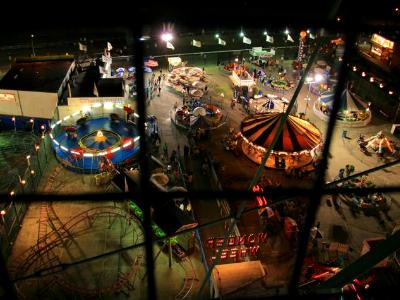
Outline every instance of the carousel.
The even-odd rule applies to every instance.
[[[126,121],[124,106],[110,103],[97,103],[92,106],[83,108],[82,110],[66,116],[51,125],[51,131],[49,135],[57,158],[64,166],[71,170],[86,173],[94,173],[103,172],[106,167],[127,163],[134,159],[139,150],[139,134],[133,121]],[[139,117],[134,113],[135,118]]]
[[[310,92],[318,97],[325,93],[328,93],[333,90],[337,83],[337,81],[331,73],[332,73],[332,68],[323,60],[318,60],[315,65],[310,76],[310,77],[314,78],[318,76],[320,80],[313,82],[310,83]]]
[[[175,91],[181,94],[186,94],[188,90],[191,97],[200,98],[204,95],[204,90],[206,86],[204,73],[201,68],[195,67],[180,67],[174,69],[168,74],[168,78],[167,85]]]
[[[257,114],[271,112],[285,112],[289,104],[289,100],[284,97],[282,97],[275,95],[271,94],[267,94],[265,95],[256,95],[255,94],[254,99],[250,99],[249,104],[250,111],[255,113]],[[292,109],[292,113],[297,111],[297,104],[294,105],[296,106]]]
[[[291,168],[295,169],[303,167],[314,162],[317,158],[315,154],[317,149],[321,148],[322,144],[322,136],[318,128],[317,128],[309,122],[294,116],[289,115],[286,121],[282,131],[274,148],[272,149],[271,154],[265,164],[266,167],[280,169],[284,169]],[[284,115],[283,112],[267,113],[254,115],[246,118],[242,121],[240,135],[243,137],[242,148],[243,153],[251,160],[259,164],[270,146],[272,142]]]
[[[362,127],[367,125],[371,120],[372,116],[371,112],[369,108],[369,104],[365,103],[361,98],[352,92],[345,88],[341,96],[341,101],[339,111],[337,117],[337,121],[339,125],[344,125],[348,127]],[[324,94],[315,101],[313,108],[315,114],[321,119],[325,121],[329,121],[329,116],[333,106],[334,98],[334,93],[331,92]]]
[[[184,106],[177,107],[170,111],[170,115],[171,119],[175,125],[184,129],[188,130],[192,128],[208,129],[209,130],[214,129],[219,127],[223,124],[222,119],[222,113],[220,109],[216,106],[211,104],[206,104],[196,99],[193,99],[188,101]]]

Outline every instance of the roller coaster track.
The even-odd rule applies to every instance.
[[[123,208],[111,206],[105,206],[92,208],[78,214],[65,223],[62,223],[50,203],[42,203],[41,210],[41,217],[43,219],[39,221],[39,227],[44,225],[43,220],[45,211],[47,214],[47,219],[52,229],[50,232],[46,233],[43,229],[39,228],[38,239],[37,244],[29,248],[25,251],[15,260],[11,262],[9,269],[14,279],[26,274],[33,265],[39,260],[40,262],[38,269],[59,265],[58,256],[54,254],[53,250],[58,247],[65,246],[65,239],[72,241],[73,237],[72,232],[73,227],[82,222],[88,220],[85,224],[87,230],[91,228],[97,217],[121,217],[129,220],[133,217]],[[88,296],[98,296],[104,294],[109,294],[121,291],[125,288],[131,290],[133,285],[130,281],[131,277],[136,278],[136,274],[141,266],[143,255],[138,255],[134,260],[130,259],[133,263],[127,263],[131,269],[125,273],[119,273],[117,281],[107,287],[101,288],[83,288],[65,280],[58,275],[54,277],[56,282],[61,286],[69,290]],[[51,272],[57,271],[53,269]]]
[[[193,289],[195,282],[200,280],[197,277],[194,267],[191,261],[188,257],[185,257],[179,263],[185,271],[185,276],[183,280],[183,285],[181,289],[175,297],[176,300],[181,300],[185,299],[190,296],[191,293]]]

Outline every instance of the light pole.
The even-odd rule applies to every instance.
[[[32,52],[33,56],[37,56],[35,54],[34,45],[33,38],[34,40],[34,36],[35,35],[31,34],[31,38]]]

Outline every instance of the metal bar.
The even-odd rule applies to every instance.
[[[392,235],[385,240],[379,243],[377,243],[375,247],[342,270],[326,281],[320,284],[314,291],[317,293],[321,292],[324,293],[329,293],[336,292],[342,288],[345,284],[349,283],[356,278],[371,269],[377,264],[385,258],[400,248],[400,231],[398,231]]]
[[[323,152],[323,157],[319,167],[317,170],[317,178],[314,185],[313,192],[311,193],[310,202],[308,207],[304,225],[300,233],[300,237],[297,255],[291,280],[289,286],[289,293],[292,295],[298,295],[298,285],[303,264],[304,259],[306,255],[308,242],[311,228],[314,224],[316,215],[323,192],[322,186],[325,182],[325,175],[328,163],[328,156],[336,120],[336,117],[340,107],[341,95],[345,87],[345,82],[348,69],[346,65],[354,52],[355,34],[354,32],[350,31],[346,38],[345,52],[343,58],[342,64],[339,69],[338,82],[335,93],[333,108],[330,115]]]
[[[138,125],[138,129],[140,136],[140,150],[139,154],[140,178],[140,185],[139,189],[143,194],[141,195],[144,205],[144,220],[143,224],[145,235],[146,264],[147,278],[148,285],[147,286],[148,291],[147,296],[148,299],[156,299],[156,286],[154,272],[153,248],[151,220],[150,203],[144,199],[146,192],[150,191],[149,180],[149,166],[147,154],[147,142],[145,130],[146,114],[144,87],[144,64],[143,59],[144,55],[143,48],[143,41],[141,41],[142,29],[138,24],[134,29],[134,58],[136,70],[137,107],[139,116]]]
[[[5,299],[18,299],[17,294],[15,287],[15,286],[12,282],[7,269],[5,260],[2,252],[0,248],[0,290],[1,292],[1,289],[3,294],[1,296]]]
[[[310,57],[306,68],[303,75],[300,80],[289,104],[278,128],[274,138],[271,144],[268,149],[264,155],[262,160],[258,167],[257,171],[250,184],[249,189],[251,189],[258,181],[264,168],[265,164],[277,142],[278,138],[282,131],[290,112],[292,109],[302,88],[308,73],[310,70],[317,56],[319,47],[322,45],[322,40],[323,39],[319,38],[315,50]]]
[[[244,197],[250,197],[266,195],[271,196],[280,195],[284,192],[286,196],[303,195],[309,195],[313,188],[275,188],[267,189],[263,192],[256,192],[236,190],[213,191],[179,192],[173,192],[165,193],[156,191],[152,192],[152,197],[160,197],[165,199],[169,199],[185,197],[190,197],[191,199],[208,198],[213,197],[213,201],[217,198],[226,198],[227,202],[230,199],[240,199]],[[1,202],[7,204],[12,201],[16,203],[32,203],[42,201],[44,196],[49,201],[70,201],[70,202],[86,200],[87,201],[95,201],[104,200],[123,201],[132,197],[132,193],[120,192],[122,193],[113,193],[97,194],[93,193],[65,195],[61,194],[44,194],[40,193],[36,194],[15,194],[13,197],[8,194],[0,194]],[[323,194],[331,194],[342,193],[346,194],[353,193],[362,193],[360,194],[379,192],[400,192],[400,186],[389,186],[360,188],[332,187],[338,183],[343,182],[370,172],[367,170],[337,181],[335,181],[321,187]],[[137,192],[134,197],[149,197],[145,193]],[[378,170],[386,168],[384,165]]]

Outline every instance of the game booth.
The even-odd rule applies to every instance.
[[[280,169],[285,169],[290,168],[297,169],[313,163],[317,159],[316,150],[322,147],[322,135],[318,128],[309,122],[294,116],[289,115],[284,125],[283,130],[279,136],[278,140],[269,157],[265,164],[266,167]],[[258,114],[247,117],[241,122],[241,128],[240,135],[243,137],[242,148],[243,153],[250,159],[259,165],[262,159],[272,142],[284,115],[282,112],[273,112],[271,113]]]
[[[362,127],[367,125],[371,121],[372,115],[368,104],[355,94],[347,89],[345,89],[341,95],[341,99],[339,111],[337,115],[337,123],[344,126],[349,127]],[[314,113],[321,119],[325,121],[329,121],[329,116],[333,106],[334,98],[334,92],[330,92],[328,93],[322,94],[314,104],[313,109]]]
[[[135,123],[127,116],[123,105],[104,102],[106,103],[97,103],[91,106],[83,107],[82,110],[66,116],[60,120],[52,122],[50,136],[57,159],[66,167],[72,170],[85,173],[97,173],[106,171],[116,165],[124,164],[133,160],[139,150],[139,135]],[[136,114],[132,113],[133,120],[138,117]]]
[[[261,67],[262,66],[269,66],[274,64],[276,62],[272,59],[275,55],[275,50],[271,48],[268,52],[268,50],[263,50],[263,48],[261,47],[254,47],[250,50],[249,54],[252,56],[251,62],[256,65]]]

